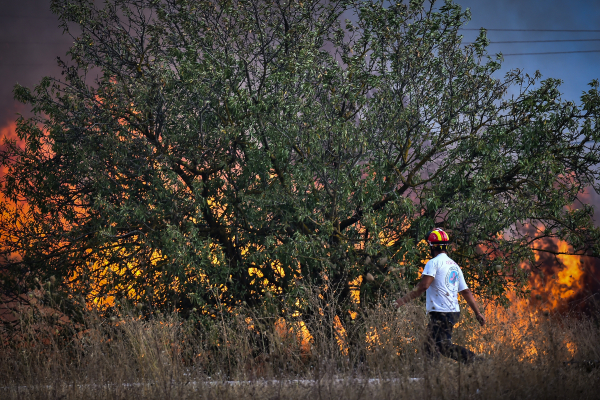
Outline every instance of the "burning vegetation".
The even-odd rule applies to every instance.
[[[543,250],[535,253],[535,269],[530,273],[529,283],[531,290],[530,297],[530,303],[533,308],[547,312],[575,313],[588,311],[598,307],[600,283],[600,279],[597,259],[573,254],[572,248],[565,241],[555,240],[545,240],[543,244]]]

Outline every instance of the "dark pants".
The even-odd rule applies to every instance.
[[[426,354],[431,358],[437,359],[440,354],[466,364],[474,360],[475,354],[463,347],[452,344],[452,330],[454,325],[460,318],[460,312],[429,312],[430,320],[428,327],[428,337],[425,343],[425,348]]]

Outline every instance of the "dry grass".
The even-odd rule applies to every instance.
[[[467,312],[455,332],[455,342],[467,346],[486,356],[485,360],[467,367],[450,360],[430,361],[423,357],[421,349],[426,319],[423,309],[414,305],[397,313],[387,307],[373,307],[354,322],[343,320],[344,330],[340,330],[340,321],[324,304],[319,313],[311,317],[274,318],[267,312],[241,312],[232,318],[182,322],[175,314],[145,321],[131,315],[114,320],[101,318],[90,312],[87,329],[76,333],[65,328],[57,333],[40,335],[39,321],[24,319],[20,325],[20,340],[4,343],[0,356],[0,399],[121,399],[138,398],[157,399],[218,398],[222,399],[279,398],[359,399],[388,398],[400,399],[425,398],[445,399],[470,398],[485,399],[530,398],[540,399],[567,398],[588,399],[599,398],[600,376],[600,335],[599,318],[578,318],[543,316],[518,306],[507,310],[493,308],[487,309],[488,325],[481,329]],[[310,331],[311,337],[307,338],[304,326]]]

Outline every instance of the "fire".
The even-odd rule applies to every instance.
[[[16,122],[12,122],[7,125],[0,127],[0,149],[5,149],[4,141],[15,140],[18,145],[23,145],[23,140],[19,139],[16,133]],[[5,175],[8,171],[7,167],[3,166],[0,166],[0,182],[2,182]]]
[[[580,290],[583,288],[581,280],[583,276],[583,272],[581,268],[581,261],[580,257],[576,256],[563,255],[559,257],[566,267],[557,274],[557,278],[558,288],[553,288],[553,293],[557,295],[561,298],[570,298]],[[559,252],[568,252],[568,246],[564,241],[559,244]]]
[[[19,139],[16,133],[16,124],[13,120],[10,123],[2,127],[0,127],[0,138],[8,140],[15,140],[20,144],[22,143],[21,139]]]
[[[467,330],[467,347],[479,354],[496,354],[501,348],[510,350],[510,354],[522,362],[533,362],[540,357],[551,352],[557,357],[566,361],[573,358],[577,352],[577,345],[565,331],[553,339],[561,344],[548,340],[549,331],[548,314],[543,311],[532,306],[529,300],[522,298],[518,298],[512,293],[510,307],[506,308],[491,304],[486,306],[484,312],[487,321],[486,326]]]
[[[551,312],[563,311],[568,310],[569,303],[585,289],[584,284],[585,274],[584,265],[580,256],[568,254],[570,250],[568,243],[560,240],[553,242],[546,242],[543,249],[555,253],[556,258],[547,256],[546,252],[536,252],[535,257],[536,263],[540,264],[541,272],[533,271],[530,278],[531,295],[529,299],[510,294],[511,305],[508,309],[492,304],[486,305],[484,313],[488,322],[494,321],[479,329],[478,333],[469,334],[470,347],[478,353],[491,354],[495,351],[494,346],[505,346],[514,350],[515,356],[521,361],[532,361],[549,351],[556,351],[547,347],[547,340],[539,340],[542,328],[547,322]],[[565,360],[572,359],[577,352],[577,344],[567,336],[558,339],[563,343],[557,347]],[[480,340],[486,336],[489,340]]]
[[[534,304],[543,310],[548,311],[556,311],[568,309],[569,301],[584,289],[584,277],[585,273],[583,264],[580,256],[565,254],[560,254],[556,256],[557,261],[548,266],[549,261],[544,262],[541,273],[532,273],[530,280],[532,299]],[[563,241],[556,242],[557,253],[569,253],[569,245]],[[536,252],[536,262],[540,262],[541,258],[540,253]]]
[[[308,354],[310,351],[313,338],[303,320],[297,321],[293,324],[288,324],[284,318],[280,318],[274,323],[275,331],[279,338],[287,345],[294,343],[299,346],[302,354]]]

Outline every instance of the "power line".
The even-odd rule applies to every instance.
[[[553,52],[543,52],[521,53],[517,53],[501,54],[504,56],[511,56],[532,55],[544,55],[559,54],[563,54],[584,53],[600,53],[600,50],[585,50],[581,51],[575,51]]]
[[[490,41],[490,44],[509,44],[532,43],[548,43],[571,42],[596,42],[600,41],[600,37],[596,39],[567,39],[545,40],[528,40],[506,41]],[[72,42],[62,41],[57,40],[55,41],[0,41],[0,45],[23,44],[50,44],[61,45],[72,44]],[[473,44],[476,42],[466,42],[462,44],[468,45]]]
[[[530,43],[546,43],[569,42],[595,42],[600,41],[600,37],[596,39],[567,39],[545,40],[531,40],[509,41],[490,41],[490,44],[507,44]],[[67,44],[67,41],[60,41],[0,41],[0,44],[59,44]],[[476,42],[466,42],[463,44],[473,44]]]
[[[600,37],[599,39],[579,39],[563,40],[565,39],[557,40],[534,40],[512,41],[490,41],[490,44],[506,44],[529,43],[544,43],[567,42],[587,42],[600,41]],[[464,44],[473,44],[476,42],[468,42]]]
[[[490,41],[490,43],[527,43],[550,42],[577,42],[596,41],[600,41],[600,38],[596,38],[594,39],[563,39],[541,40],[534,40],[512,41]],[[61,44],[67,42],[65,41],[56,40],[52,41],[18,41],[20,40],[12,41],[0,40],[0,44]],[[473,43],[472,41],[467,44]]]
[[[600,50],[585,50],[581,51],[569,51],[547,52],[540,52],[518,53],[514,53],[502,54],[503,57],[510,56],[518,56],[541,55],[553,55],[564,54],[587,53],[600,53]],[[0,67],[31,67],[35,68],[44,67],[50,67],[50,64],[0,64]],[[53,67],[57,67],[54,64]],[[492,54],[488,54],[491,56]]]
[[[569,30],[563,29],[496,29],[478,28],[480,29],[474,28],[459,28],[459,30],[472,31],[479,31],[483,29],[487,31],[492,31],[515,32],[600,32],[600,30],[585,30],[567,29]]]

